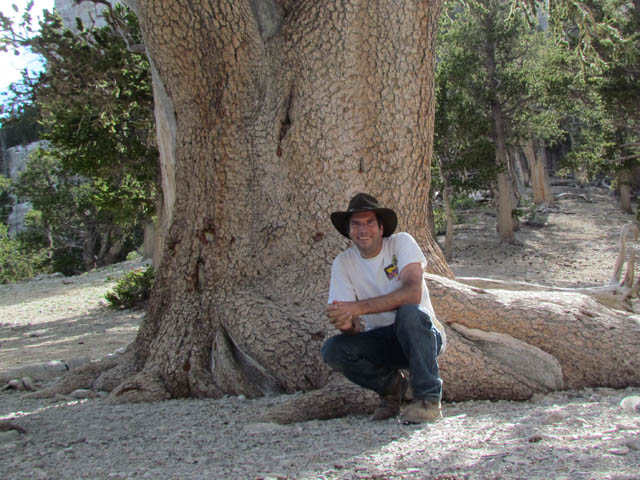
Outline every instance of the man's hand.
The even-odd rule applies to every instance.
[[[360,310],[358,306],[358,302],[344,302],[336,300],[331,304],[327,305],[326,312],[328,319],[336,328],[344,333],[358,333],[359,327]]]

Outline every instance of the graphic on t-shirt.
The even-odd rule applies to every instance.
[[[388,279],[391,280],[398,277],[399,274],[397,265],[398,263],[397,258],[398,257],[394,254],[392,258],[392,263],[386,267],[384,269]]]

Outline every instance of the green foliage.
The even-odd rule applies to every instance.
[[[109,303],[110,307],[118,309],[133,308],[142,304],[149,298],[155,275],[155,271],[152,265],[145,268],[139,268],[131,271],[122,276],[117,282],[113,290],[107,293],[105,297]]]
[[[458,195],[453,199],[452,204],[453,209],[459,211],[470,210],[476,207],[476,201],[468,195]]]
[[[10,187],[11,183],[10,179],[0,174],[0,223],[5,224],[7,223],[8,216],[10,215],[13,205],[13,201],[10,196]]]
[[[31,278],[37,274],[46,271],[46,252],[42,250],[33,250],[24,245],[19,238],[11,238],[8,234],[8,230],[5,224],[0,224],[0,284],[4,284],[22,281]]]
[[[444,235],[446,232],[447,223],[446,214],[443,208],[435,207],[433,210],[435,231],[437,235]]]
[[[640,3],[626,0],[596,0],[588,2],[577,2],[570,9],[567,3],[564,11],[552,10],[552,17],[557,37],[572,52],[578,52],[579,68],[572,67],[569,71],[577,78],[581,79],[585,87],[590,93],[590,108],[585,108],[574,123],[567,129],[571,132],[572,152],[567,159],[569,168],[578,168],[591,177],[602,174],[616,176],[633,168],[640,158],[638,144],[640,140],[640,59]]]
[[[134,250],[131,250],[126,256],[126,260],[129,261],[139,261],[143,259],[143,257],[138,251]]]
[[[122,259],[127,247],[141,240],[143,225],[153,217],[158,173],[157,150],[154,137],[153,102],[149,64],[142,50],[136,53],[129,50],[128,45],[142,42],[136,16],[123,7],[117,6],[108,16],[109,27],[87,29],[79,23],[77,33],[64,28],[58,16],[45,11],[38,35],[28,31],[22,33],[5,18],[0,18],[3,27],[0,39],[5,48],[27,48],[43,57],[47,69],[35,77],[26,75],[21,86],[14,87],[16,101],[12,111],[37,111],[41,138],[48,141],[47,149],[36,150],[16,185],[15,192],[32,203],[42,214],[42,219],[32,225],[32,230],[40,229],[40,234],[48,239],[52,264],[65,273],[94,267]]]

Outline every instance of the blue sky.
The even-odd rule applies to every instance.
[[[31,70],[36,70],[40,68],[40,62],[36,56],[28,54],[23,54],[19,56],[15,56],[13,52],[0,52],[0,92],[5,92],[10,83],[17,81],[21,78],[21,72],[25,67]],[[27,0],[0,0],[0,10],[5,15],[13,18],[20,17],[11,6],[16,5],[20,11],[23,11],[27,4]],[[38,24],[37,19],[42,17],[42,9],[53,10],[54,0],[35,0],[31,13],[34,20],[34,27]]]

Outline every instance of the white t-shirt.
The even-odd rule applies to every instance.
[[[401,286],[400,273],[410,263],[420,263],[424,272],[427,264],[426,258],[414,238],[408,233],[402,232],[383,238],[382,248],[379,254],[375,257],[367,259],[361,257],[357,247],[353,246],[338,255],[333,262],[328,302],[331,303],[335,300],[344,301],[355,301],[380,296],[393,292]],[[364,315],[365,329],[368,330],[393,324],[395,317],[395,311]],[[423,278],[422,293],[420,305],[429,315],[434,325],[440,331],[443,341],[443,348],[445,341],[445,335],[443,327],[436,318],[430,299],[426,284]]]

